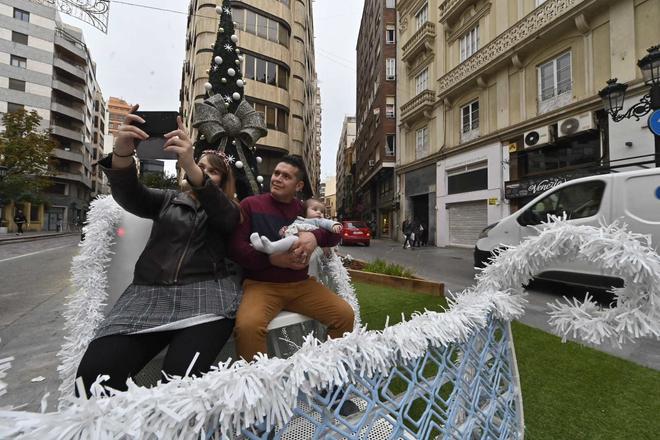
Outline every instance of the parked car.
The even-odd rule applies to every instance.
[[[365,222],[361,221],[342,221],[341,245],[361,243],[370,246],[371,231]]]
[[[490,225],[482,231],[474,249],[474,258],[476,267],[483,267],[496,250],[505,245],[516,245],[527,238],[538,234],[535,228],[547,219],[548,214],[561,216],[565,211],[569,224],[599,226],[601,221],[608,224],[618,221],[627,225],[632,232],[649,235],[656,252],[660,251],[660,167],[648,170],[625,172],[591,176],[566,182],[547,191],[535,198],[518,211],[496,223]],[[623,280],[611,276],[593,265],[579,261],[559,261],[537,274],[534,278],[581,286],[601,288],[618,287],[623,286]]]

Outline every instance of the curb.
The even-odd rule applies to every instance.
[[[347,269],[351,277],[351,281],[360,281],[384,286],[404,289],[416,293],[444,297],[444,283],[440,283],[416,278],[406,278],[352,269]]]
[[[25,242],[40,240],[51,238],[61,237],[66,236],[80,235],[80,232],[68,232],[66,233],[43,234],[41,235],[19,236],[15,237],[0,238],[0,245],[7,244]]]

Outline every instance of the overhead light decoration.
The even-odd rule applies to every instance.
[[[35,3],[55,8],[58,11],[83,21],[107,34],[108,25],[109,9],[110,0],[29,0]]]

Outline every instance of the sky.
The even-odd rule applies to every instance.
[[[185,56],[185,38],[188,1],[178,0],[119,0],[111,2],[108,30],[106,34],[74,18],[62,14],[63,21],[83,29],[84,38],[97,65],[97,77],[105,99],[113,96],[122,98],[131,103],[139,103],[142,110],[177,110],[179,106],[179,94],[182,64]],[[336,154],[344,116],[355,114],[356,42],[364,0],[315,0],[314,13],[316,65],[321,91],[322,115],[322,149],[321,172],[322,178],[335,175]],[[144,8],[137,5],[180,11],[176,13]],[[175,166],[171,162],[165,168],[172,173]]]

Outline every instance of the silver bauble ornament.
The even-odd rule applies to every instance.
[[[222,57],[218,56],[215,56],[214,60],[217,65],[218,65],[222,64],[223,60]]]
[[[236,85],[239,87],[244,87],[244,83],[243,80],[240,79],[236,81]]]
[[[225,78],[221,78],[221,82],[224,84],[228,83],[227,82],[227,79]]]
[[[258,183],[261,183],[259,184],[263,183],[264,179],[263,176],[259,175],[256,179]]]
[[[239,42],[238,41],[238,36],[234,34],[230,37],[232,42],[235,43]]]
[[[210,82],[206,82],[204,85],[204,86],[206,90],[207,91],[211,91],[213,86],[212,85]]]
[[[232,77],[235,76],[236,72],[233,68],[229,68],[227,72],[228,75]]]
[[[232,96],[232,99],[236,101],[239,101],[241,97],[240,93],[236,92],[234,92]]]
[[[256,162],[259,164],[261,164],[263,160],[262,157],[258,156],[256,158]]]
[[[216,6],[216,8],[215,9],[217,14],[222,14],[223,11],[222,6]]]
[[[236,168],[241,169],[243,168],[243,165],[242,161],[237,161],[235,164]]]

